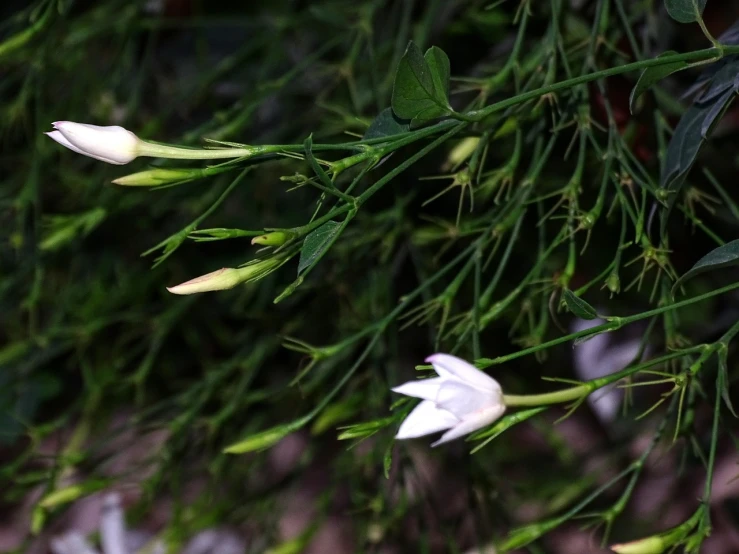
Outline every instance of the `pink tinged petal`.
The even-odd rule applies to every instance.
[[[408,396],[435,401],[437,397],[440,387],[444,381],[444,379],[439,377],[440,378],[435,378],[412,381],[410,381],[392,389],[390,389],[394,392]]]
[[[73,151],[80,154],[87,155],[86,153],[75,146],[71,143],[58,131],[53,131],[44,133],[54,140],[60,144]]]
[[[493,405],[502,403],[500,395],[493,392],[482,392],[478,389],[467,384],[451,380],[446,380],[439,388],[438,394],[435,399],[438,407],[452,413],[461,420],[469,414],[483,410]]]
[[[401,425],[395,438],[398,439],[406,439],[415,438],[451,428],[461,422],[454,415],[444,410],[437,408],[433,401],[424,400],[408,415]]]
[[[464,360],[448,354],[437,353],[427,358],[426,361],[432,364],[434,368],[440,376],[454,379],[461,381],[482,391],[495,392],[500,392],[501,388],[497,381]]]
[[[461,422],[442,435],[442,437],[430,446],[434,447],[445,443],[468,434],[491,424],[503,415],[505,411],[505,406],[501,403],[479,411],[469,415]]]

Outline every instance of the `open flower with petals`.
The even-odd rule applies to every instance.
[[[439,377],[428,379],[411,381],[392,389],[395,392],[424,400],[404,419],[396,436],[397,440],[415,438],[446,430],[440,439],[431,445],[436,446],[460,437],[489,425],[500,417],[505,411],[502,391],[498,382],[469,363],[452,355],[438,353],[429,357],[425,360],[433,365]]]

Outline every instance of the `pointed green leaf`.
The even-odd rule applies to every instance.
[[[410,42],[399,64],[395,77],[392,96],[392,109],[399,118],[411,120],[411,127],[417,127],[429,121],[453,113],[448,101],[449,71],[449,60],[443,51],[435,47],[428,50],[425,57],[416,43]]]
[[[736,418],[738,417],[732,403],[729,392],[728,366],[727,362],[728,352],[728,348],[722,348],[718,354],[719,377],[721,388],[721,395],[724,402],[732,415]]]
[[[278,442],[287,435],[299,429],[311,420],[310,415],[286,424],[282,424],[255,434],[243,440],[226,447],[223,452],[227,454],[240,454],[269,448]]]
[[[390,475],[390,471],[392,466],[392,456],[394,443],[391,441],[388,445],[384,455],[383,462],[383,472],[386,479],[389,479]]]
[[[470,438],[474,440],[486,439],[472,450],[471,453],[475,453],[488,444],[508,429],[541,413],[547,409],[546,405],[533,408],[521,410],[507,414],[498,420],[489,428],[473,434]]]
[[[401,134],[407,132],[410,128],[410,124],[409,120],[403,120],[396,116],[391,108],[386,108],[379,113],[372,122],[365,133],[362,139],[372,139]]]
[[[569,310],[571,312],[578,317],[587,320],[591,320],[598,317],[596,310],[588,303],[574,294],[573,292],[566,288],[563,292],[563,299]]]
[[[682,283],[698,274],[708,271],[735,265],[739,265],[739,239],[730,242],[713,250],[704,256],[688,271],[677,280],[672,288],[673,294]]]
[[[340,223],[333,221],[329,221],[324,224],[313,231],[306,237],[301,251],[298,269],[298,274],[302,273],[304,270],[318,261],[328,249],[337,237],[341,227]]]
[[[633,113],[636,101],[645,91],[664,78],[671,74],[690,67],[690,64],[684,61],[677,61],[668,64],[646,68],[640,76],[630,95],[629,105],[631,113]],[[658,57],[670,56],[677,53],[673,51],[666,51]]]
[[[728,57],[715,64],[717,70],[712,74],[707,88],[701,95],[696,98],[696,103],[701,103],[710,101],[723,94],[728,90],[733,88],[734,92],[739,92],[739,58],[735,57]]]
[[[666,225],[667,218],[678,196],[680,190],[690,170],[696,161],[700,150],[705,143],[710,132],[736,96],[733,89],[728,89],[724,94],[704,103],[695,103],[683,115],[674,131],[668,146],[659,186],[670,191],[667,203],[667,211],[663,214],[662,226]]]
[[[707,0],[665,0],[665,6],[669,15],[675,20],[681,23],[689,23],[697,21],[705,8]]]

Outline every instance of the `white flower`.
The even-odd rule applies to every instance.
[[[404,419],[396,436],[397,439],[407,439],[419,437],[440,431],[447,430],[432,446],[442,444],[489,425],[500,417],[505,411],[502,391],[498,382],[462,359],[446,354],[438,353],[425,360],[432,364],[439,377],[421,380],[411,381],[392,389],[395,392],[424,400]]]
[[[122,165],[130,162],[138,156],[141,141],[136,135],[120,126],[100,126],[64,121],[52,123],[56,130],[45,134],[60,144],[76,152],[111,164]]]

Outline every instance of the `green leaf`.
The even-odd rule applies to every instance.
[[[362,139],[372,139],[401,134],[407,132],[410,128],[410,124],[409,120],[404,120],[397,117],[391,108],[386,108],[379,113],[372,122],[365,133]]]
[[[343,431],[338,436],[338,440],[361,439],[366,439],[396,422],[396,417],[391,416],[370,421],[342,427]]]
[[[227,454],[241,454],[269,448],[278,442],[287,435],[299,429],[311,420],[310,416],[307,416],[287,424],[282,424],[253,435],[227,447],[222,451]]]
[[[390,475],[390,471],[392,466],[392,456],[394,443],[391,441],[388,445],[385,452],[383,459],[383,471],[385,479],[389,479]]]
[[[591,320],[598,317],[596,310],[588,303],[574,294],[571,290],[565,289],[563,292],[563,299],[570,312],[579,317],[586,320]]]
[[[54,215],[45,217],[43,221],[45,229],[44,237],[39,246],[41,250],[45,250],[52,251],[60,248],[82,235],[87,235],[93,231],[105,218],[107,214],[105,209],[98,207],[85,212],[73,215]]]
[[[728,89],[721,95],[703,103],[695,103],[683,115],[674,131],[668,146],[660,181],[660,187],[671,192],[667,201],[667,211],[663,214],[662,227],[666,225],[667,218],[678,196],[679,191],[696,160],[700,150],[705,143],[711,130],[734,99],[735,93],[733,89]]]
[[[707,0],[665,0],[665,6],[669,15],[675,20],[681,23],[689,23],[697,21],[705,8]]]
[[[546,405],[534,408],[522,410],[507,414],[493,424],[490,428],[476,433],[471,436],[471,440],[487,439],[476,447],[470,452],[474,454],[505,431],[517,424],[527,420],[546,410]]]
[[[678,287],[687,280],[701,273],[734,265],[739,265],[739,239],[730,242],[713,250],[698,260],[694,266],[677,280],[673,286],[672,290],[674,294]]]
[[[395,77],[392,96],[392,109],[399,118],[411,120],[410,127],[417,127],[431,120],[448,115],[453,111],[449,105],[448,96],[450,69],[448,57],[442,50],[435,47],[430,48],[423,56],[416,43],[410,42],[403,57],[400,62]]]
[[[317,435],[321,434],[338,423],[346,420],[354,416],[359,410],[362,405],[362,394],[356,394],[347,399],[336,402],[326,407],[318,417],[312,426],[310,434]]]
[[[313,231],[305,238],[301,251],[298,269],[298,274],[302,273],[305,269],[317,262],[325,253],[337,237],[341,227],[340,223],[333,221],[329,221],[324,224]]]
[[[424,58],[429,67],[436,91],[440,94],[439,98],[443,99],[448,107],[448,102],[450,79],[450,62],[448,57],[444,51],[439,48],[434,46],[426,51]]]
[[[728,348],[722,348],[718,354],[719,378],[721,382],[721,395],[723,400],[730,412],[735,418],[739,417],[736,413],[731,400],[729,392],[728,366],[727,362],[728,352]]]
[[[633,113],[637,99],[647,90],[659,81],[673,73],[689,68],[690,64],[684,61],[677,61],[668,64],[646,68],[640,76],[630,95],[629,105],[631,113]],[[657,56],[662,57],[678,54],[674,51],[667,51]]]
[[[727,90],[732,89],[736,92],[739,92],[739,58],[735,57],[730,57],[715,63],[716,70],[708,81],[709,85],[695,101],[698,103],[708,102],[725,93]]]
[[[106,487],[110,484],[110,480],[92,479],[80,484],[73,485],[52,491],[41,499],[38,504],[41,507],[49,509],[72,502],[83,496],[85,496],[102,489]]]

